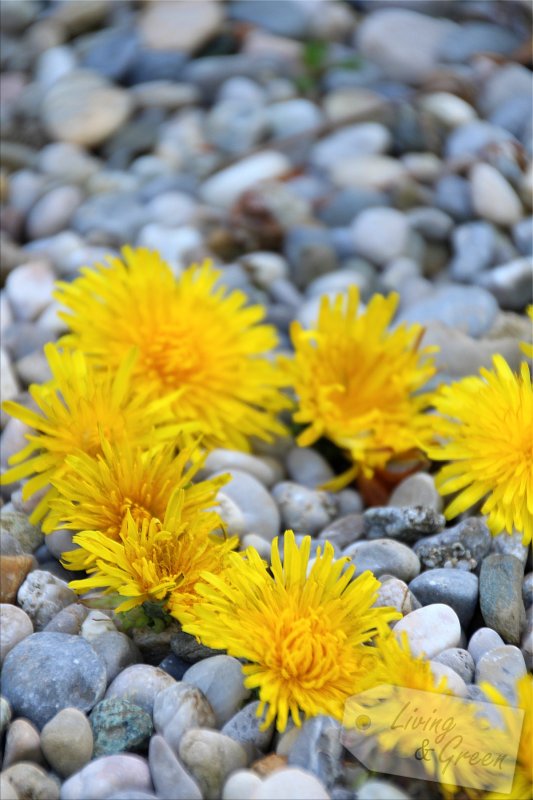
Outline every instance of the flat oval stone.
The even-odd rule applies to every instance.
[[[192,728],[210,728],[215,726],[215,715],[209,703],[201,691],[196,687],[183,682],[176,682],[172,685],[160,692],[155,699],[153,713],[153,718],[156,731],[161,734],[177,755],[180,741],[186,731]]]
[[[435,657],[433,661],[443,664],[454,670],[463,680],[467,684],[473,682],[475,671],[475,664],[471,655],[468,651],[461,648],[451,648],[444,651]]]
[[[153,666],[145,664],[135,664],[127,668],[118,675],[109,687],[105,695],[106,699],[119,698],[139,706],[152,715],[155,698],[160,691],[175,684],[175,680],[165,671]]]
[[[152,784],[149,767],[145,759],[138,756],[127,754],[121,754],[102,757],[92,761],[79,772],[68,779],[61,788],[61,800],[85,800],[89,798],[93,800],[103,800],[120,791],[122,796],[126,796],[126,792],[134,790],[148,793],[152,788]]]
[[[484,654],[494,649],[504,645],[503,639],[497,632],[490,628],[486,627],[481,627],[472,636],[468,645],[468,651],[476,664]]]
[[[226,655],[217,655],[199,661],[188,669],[183,676],[183,682],[197,687],[207,699],[215,714],[217,726],[222,726],[232,717],[241,706],[244,700],[249,697],[250,691],[245,688],[241,663],[234,657]]]
[[[512,645],[505,645],[488,651],[480,658],[476,666],[476,685],[486,681],[499,690],[513,706],[516,701],[516,683],[527,671],[524,658],[519,648]]]
[[[104,664],[89,644],[81,637],[58,633],[40,632],[31,635],[19,643],[8,655],[4,663],[2,678],[2,691],[18,716],[24,716],[41,728],[61,709],[72,706],[88,712],[103,697],[106,686],[106,672]]]
[[[65,778],[79,771],[91,760],[93,753],[93,735],[91,726],[85,714],[74,708],[65,708],[53,717],[44,727],[41,732],[41,747],[46,758],[51,767],[60,775]]]
[[[444,650],[458,646],[461,638],[461,628],[459,618],[453,609],[446,605],[437,603],[413,611],[397,622],[393,630],[394,634],[399,638],[404,631],[407,635],[412,652],[416,656],[424,654],[429,658],[433,658]]]
[[[522,596],[523,566],[519,560],[512,555],[492,554],[483,560],[480,575],[480,605],[483,618],[487,626],[497,631],[508,644],[520,645],[521,636],[526,624],[525,610]]]
[[[461,570],[451,569],[435,569],[424,572],[411,581],[409,588],[424,606],[433,603],[443,603],[453,608],[457,614],[463,628],[467,628],[472,618],[477,605],[478,593],[478,579],[475,574]]]
[[[406,582],[410,581],[420,573],[420,562],[417,556],[408,546],[391,539],[376,539],[372,541],[358,541],[351,545],[343,551],[342,555],[350,557],[356,566],[356,575],[361,575],[365,570],[370,570],[377,577],[384,574],[389,574]]]

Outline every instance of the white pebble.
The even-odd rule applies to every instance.
[[[222,800],[249,800],[262,783],[261,779],[253,770],[243,769],[232,773],[224,785],[222,795]]]
[[[286,800],[329,800],[330,796],[321,782],[311,773],[299,768],[284,768],[271,773],[257,788],[251,800],[272,800],[272,798],[282,798]]]
[[[221,727],[238,711],[242,704],[250,695],[250,691],[244,687],[244,680],[241,663],[235,658],[227,655],[217,655],[202,660],[191,666],[183,675],[183,682],[197,687],[207,699],[215,714],[217,727]]]
[[[458,616],[451,607],[440,603],[435,603],[413,611],[401,619],[394,627],[394,633],[399,639],[401,633],[406,632],[412,652],[416,656],[423,654],[430,658],[449,648],[460,646],[461,628]]]
[[[470,173],[470,179],[472,195],[472,202],[475,210],[479,216],[498,225],[509,226],[519,221],[523,215],[521,203],[515,191],[501,173],[489,164],[480,163],[474,165]]]
[[[220,206],[224,208],[230,208],[243,192],[261,181],[278,178],[291,169],[290,163],[286,156],[276,151],[268,150],[258,154],[250,156],[229,167],[222,170],[206,180],[201,189],[202,199],[209,205]]]
[[[276,504],[264,486],[255,478],[241,470],[233,469],[229,472],[233,479],[220,490],[217,497],[219,504],[219,512],[222,518],[227,523],[229,533],[241,537],[248,533],[256,533],[268,541],[272,540],[279,532],[280,526],[280,516]]]
[[[52,301],[52,294],[54,287],[55,275],[45,262],[35,261],[18,266],[10,272],[6,280],[6,293],[16,319],[27,321],[35,319]]]
[[[276,481],[277,475],[276,471],[265,461],[261,458],[247,453],[226,449],[219,448],[211,451],[208,455],[202,469],[209,475],[237,469],[252,476],[262,483],[264,486],[269,487]]]
[[[466,684],[462,678],[450,667],[439,662],[434,661],[430,661],[430,665],[431,671],[437,683],[443,678],[446,679],[448,687],[451,691],[453,695],[460,697],[467,697],[468,693],[468,689]]]

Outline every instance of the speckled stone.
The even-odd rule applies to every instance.
[[[388,507],[376,507],[366,510],[363,515],[367,539],[380,539],[386,537],[410,544],[425,536],[432,535],[443,530],[445,523],[445,517],[437,512],[433,508],[417,505],[418,506]]]
[[[492,649],[483,655],[476,664],[476,684],[482,684],[485,680],[500,691],[513,705],[516,701],[516,683],[527,671],[523,655],[518,648],[512,645],[504,645],[504,646]]]
[[[471,655],[468,651],[461,648],[450,648],[435,656],[434,661],[444,664],[452,669],[462,678],[465,683],[470,683],[473,681],[475,672],[475,664]]]
[[[524,603],[522,597],[523,566],[518,559],[511,555],[493,554],[484,559],[480,574],[480,602],[481,612],[486,625],[497,631],[507,643],[519,645],[522,633],[526,624]]]
[[[94,737],[94,756],[96,757],[130,751],[135,752],[141,752],[146,749],[153,727],[151,715],[138,706],[118,698],[112,698],[99,702],[89,715]]]

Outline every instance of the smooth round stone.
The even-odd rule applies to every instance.
[[[511,534],[505,532],[492,538],[492,552],[495,553],[513,556],[519,560],[524,567],[528,559],[529,550],[528,546],[522,543],[523,536],[521,532],[516,531]]]
[[[253,754],[256,748],[261,751],[267,752],[271,744],[274,730],[274,723],[272,723],[264,730],[261,729],[263,718],[257,715],[257,712],[260,704],[258,700],[246,705],[242,708],[224,724],[221,732],[230,737],[241,744]]]
[[[241,706],[244,700],[248,698],[250,693],[244,686],[244,680],[241,663],[235,658],[227,655],[217,655],[198,662],[189,668],[183,677],[183,682],[194,686],[202,692],[215,714],[216,724],[219,727],[225,724],[236,712]]]
[[[344,292],[356,285],[362,294],[368,287],[368,276],[361,272],[355,270],[343,268],[318,277],[309,284],[306,290],[306,295],[310,298],[321,296],[333,292]],[[311,448],[298,448],[305,451]]]
[[[323,122],[323,112],[312,102],[304,98],[296,98],[270,104],[265,110],[266,120],[274,138],[281,138],[316,130]]]
[[[44,97],[42,108],[43,121],[48,134],[54,139],[90,147],[99,144],[107,139],[123,125],[129,116],[132,105],[131,98],[127,92],[109,83],[96,73],[89,70],[74,70],[54,83]]]
[[[440,48],[440,56],[444,62],[467,62],[481,52],[486,52],[509,56],[520,47],[521,41],[520,36],[502,26],[483,21],[464,21],[458,29],[444,39]]]
[[[11,785],[15,792],[16,798],[40,798],[48,800],[59,800],[60,794],[60,787],[58,782],[49,776],[41,766],[26,761],[15,764],[6,769],[2,772],[2,776],[7,783]]]
[[[473,107],[463,99],[455,95],[448,92],[434,92],[423,97],[420,102],[421,107],[428,112],[440,122],[449,128],[454,128],[469,123],[477,117],[477,113]]]
[[[55,632],[76,635],[80,633],[82,624],[89,610],[80,603],[76,602],[63,609],[57,614],[53,618],[46,626],[44,630],[47,632]]]
[[[423,654],[428,658],[432,658],[447,649],[459,646],[461,635],[461,627],[459,619],[454,610],[445,604],[436,603],[413,611],[397,622],[394,628],[394,633],[399,639],[405,631],[408,638],[411,650],[416,657]]]
[[[247,534],[242,537],[241,544],[241,549],[245,550],[250,547],[252,547],[258,552],[260,556],[268,562],[270,561],[271,549],[271,543],[260,536],[253,534]]]
[[[17,320],[33,320],[52,302],[52,294],[55,278],[54,274],[46,262],[32,261],[18,266],[10,272],[6,280],[6,296]]]
[[[45,89],[49,88],[60,79],[67,75],[75,69],[77,65],[77,60],[72,48],[65,45],[60,45],[50,48],[40,54],[36,64],[35,76],[38,83]]]
[[[28,615],[20,608],[12,604],[2,603],[0,606],[0,628],[1,632],[0,641],[0,665],[3,663],[8,653],[20,642],[29,636],[34,632],[33,625]]]
[[[447,241],[449,236],[453,229],[453,221],[450,216],[440,209],[432,207],[419,206],[408,211],[407,216],[410,226],[425,238],[431,241]]]
[[[385,153],[389,149],[391,142],[391,136],[389,131],[384,125],[374,122],[366,122],[358,124],[346,126],[322,139],[313,146],[310,153],[310,160],[313,165],[322,169],[329,170],[333,164],[353,155],[373,155]]]
[[[494,111],[510,97],[530,93],[531,73],[525,66],[511,62],[501,65],[490,73],[485,82],[482,94],[478,103],[486,116]]]
[[[19,588],[25,579],[27,575],[36,565],[35,557],[23,554],[17,555],[9,555],[5,554],[1,556],[0,565],[0,601],[4,604],[11,604],[15,603]]]
[[[252,796],[252,800],[270,800],[274,797],[282,797],[287,800],[329,800],[330,796],[321,782],[316,777],[306,770],[298,768],[283,768],[267,776],[257,788]]]
[[[7,731],[4,748],[4,754],[2,766],[4,770],[16,763],[24,761],[43,764],[39,733],[35,726],[27,720],[20,718],[14,720],[9,727]]]
[[[339,516],[345,516],[359,514],[363,508],[363,502],[360,494],[354,489],[350,488],[346,488],[337,493],[336,496]]]
[[[472,517],[464,520],[457,525],[432,536],[425,537],[417,541],[413,547],[423,566],[429,569],[437,567],[458,567],[465,569],[473,570],[489,552],[492,544],[492,538],[485,521],[480,517]]]
[[[246,769],[233,772],[225,782],[222,793],[222,800],[249,800],[261,784],[261,778],[251,770]]]
[[[445,517],[431,508],[421,505],[409,505],[411,506],[396,507],[392,506],[371,508],[366,510],[363,515],[365,530],[368,539],[377,539],[386,537],[408,543],[412,543],[425,535],[433,534],[443,529],[445,524]]]
[[[187,800],[202,800],[202,794],[197,784],[184,768],[163,737],[155,734],[150,740],[149,753],[149,765],[155,788],[159,797],[164,798],[187,798]]]
[[[51,236],[65,229],[75,211],[83,200],[83,193],[78,187],[66,185],[52,189],[37,201],[31,210],[26,221],[27,232],[30,238],[35,239]]]
[[[312,489],[316,489],[334,477],[334,472],[325,459],[317,452],[311,448],[303,447],[296,447],[291,449],[287,455],[286,462],[287,470],[291,479],[296,483]]]
[[[102,701],[95,706],[90,715],[90,722],[92,727],[94,739],[94,756],[112,755],[126,751],[140,751],[146,748],[147,743],[153,731],[152,716],[138,706],[117,698],[113,698]]]
[[[90,723],[85,715],[76,708],[65,708],[53,717],[43,728],[41,732],[41,748],[49,764],[61,777],[66,778],[73,774],[78,772],[91,760],[93,753],[93,735]]]
[[[144,45],[151,50],[162,51],[181,51],[188,54],[193,52],[209,41],[220,29],[223,19],[223,12],[219,5],[211,0],[206,0],[202,6],[200,14],[197,4],[193,2],[168,3],[164,2],[154,2],[144,9],[139,21],[139,31]]]
[[[484,120],[476,120],[457,128],[449,135],[445,148],[446,159],[463,159],[467,157],[474,157],[479,155],[492,145],[511,142],[515,139],[509,132]]]
[[[156,667],[146,664],[134,664],[118,674],[107,690],[105,699],[119,698],[135,705],[139,706],[151,715],[153,711],[155,699],[158,693],[167,688],[176,685],[174,679],[164,671]]]
[[[364,531],[363,516],[359,513],[354,513],[343,516],[337,519],[325,527],[319,534],[318,539],[331,542],[338,550],[342,550],[359,539],[364,535]]]
[[[149,793],[152,787],[150,771],[146,760],[138,756],[127,754],[121,754],[102,757],[90,762],[80,771],[70,777],[61,787],[61,800],[85,800],[89,797],[93,800],[104,800],[116,792],[120,792],[124,795],[133,790]]]
[[[241,76],[235,76],[227,80],[221,85],[217,95],[217,101],[232,100],[246,101],[251,105],[255,105],[260,106],[265,104],[266,97],[263,88],[255,81],[247,77]]]
[[[433,660],[449,667],[462,678],[465,683],[469,684],[473,682],[475,671],[475,663],[473,657],[468,651],[461,648],[450,648],[437,655]]]
[[[359,575],[369,569],[376,577],[385,574],[389,574],[402,580],[408,582],[418,575],[420,571],[420,561],[414,552],[407,546],[397,541],[389,539],[376,539],[372,541],[358,541],[348,547],[343,551],[342,555],[351,557],[356,569],[355,575]]]
[[[395,258],[405,253],[408,244],[409,230],[408,220],[404,214],[394,209],[386,207],[376,207],[365,210],[357,216],[353,224],[352,231],[353,240],[356,251],[359,255],[378,265],[382,265]]]
[[[481,613],[487,626],[498,632],[507,643],[519,645],[522,633],[526,623],[525,610],[522,595],[523,566],[519,560],[511,555],[491,554],[482,562],[479,585]]]
[[[183,682],[178,682],[157,694],[154,704],[153,716],[155,731],[159,732],[177,755],[180,741],[186,731],[193,728],[208,728],[215,727],[215,714],[206,698],[200,690],[195,687]]]
[[[342,749],[340,738],[340,723],[329,716],[319,715],[305,721],[292,742],[288,754],[288,766],[304,769],[315,776],[328,788],[332,787],[342,773],[341,759]]]
[[[407,176],[407,169],[403,163],[391,157],[383,155],[376,155],[372,156],[352,156],[339,163],[334,164],[330,170],[330,178],[335,185],[340,188],[356,187],[363,189],[382,191],[388,191],[402,184]]]
[[[81,635],[92,644],[93,640],[105,633],[116,631],[115,623],[102,611],[98,609],[90,609],[82,623],[81,630]]]
[[[393,607],[404,616],[420,606],[417,600],[409,590],[409,588],[405,582],[393,577],[390,577],[383,581],[378,590],[376,600],[374,604],[377,607]]]
[[[460,222],[471,219],[474,215],[471,198],[471,187],[469,181],[461,176],[452,174],[453,175],[445,175],[436,182],[434,199],[435,205],[447,213],[455,220]]]
[[[493,268],[489,271],[482,273],[476,281],[492,293],[502,308],[519,311],[533,300],[533,285],[531,280],[532,266],[531,258],[519,258]]]
[[[32,525],[29,521],[27,514],[16,511],[6,512],[1,515],[0,524],[0,529],[3,534],[9,534],[12,538],[17,547],[17,553],[32,553],[42,544],[44,537],[39,527]]]
[[[520,221],[514,225],[512,233],[514,242],[520,254],[527,256],[533,255],[533,218],[530,216]]]
[[[4,800],[19,800],[19,796],[13,784],[0,772],[0,796]]]
[[[90,645],[83,638],[59,633],[42,632],[33,634],[22,641],[8,654],[4,662],[2,690],[17,715],[26,717],[41,729],[60,709],[72,706],[88,712],[104,695],[106,684],[105,667]]]
[[[101,634],[90,640],[93,648],[105,664],[108,685],[126,668],[141,661],[141,655],[139,649],[131,639],[125,634],[115,630],[111,630]]]
[[[491,224],[483,221],[468,222],[456,228],[452,236],[454,251],[454,256],[450,268],[450,274],[455,280],[468,282],[474,280],[476,275],[492,265],[495,256],[496,244],[496,236],[495,231]]]
[[[46,571],[40,570],[35,570],[29,574],[19,590],[17,597],[19,605],[28,615],[37,631],[41,630],[52,620],[54,616],[67,606],[76,601],[77,595],[69,588],[65,582]]]
[[[288,275],[288,265],[286,259],[277,253],[264,251],[259,251],[244,255],[240,261],[245,270],[250,276],[252,281],[261,288],[268,289],[275,281],[287,279]]]
[[[493,326],[499,310],[497,301],[487,290],[477,286],[473,287],[454,285],[445,285],[434,290],[430,295],[419,300],[410,305],[405,310],[401,310],[397,318],[397,323],[418,323],[422,324],[439,321],[451,327],[461,330],[475,338],[479,338]]]
[[[486,627],[482,627],[475,632],[470,639],[468,646],[468,650],[476,665],[483,655],[492,650],[504,646],[503,640],[499,634],[491,628]]]
[[[486,681],[496,688],[513,706],[516,701],[516,683],[527,671],[524,658],[519,648],[511,645],[505,645],[490,650],[479,659],[476,665],[476,685]]]
[[[473,166],[470,175],[472,191],[472,200],[474,208],[478,215],[498,225],[507,226],[513,225],[519,221],[523,215],[521,202],[514,190],[503,176],[491,164],[479,163]]]
[[[431,671],[437,683],[443,678],[445,678],[449,689],[450,689],[453,695],[460,697],[467,697],[468,691],[465,681],[449,666],[440,662],[429,660]]]
[[[208,455],[203,466],[202,470],[208,474],[219,473],[236,470],[247,473],[267,487],[272,486],[278,476],[269,464],[259,457],[246,453],[225,449],[214,449]]]
[[[223,786],[227,778],[233,771],[247,767],[247,757],[244,748],[232,739],[217,731],[200,728],[188,730],[181,739],[179,749],[179,756],[185,767],[197,782],[205,800],[216,800],[220,797]]]
[[[289,481],[277,483],[272,492],[272,496],[277,503],[281,513],[282,523],[284,527],[292,530],[296,533],[307,534],[314,536],[333,520],[336,514],[336,504],[332,495],[326,492],[311,489]]]
[[[307,225],[297,225],[288,229],[284,245],[285,254],[291,266],[291,274],[293,283],[300,289],[304,288],[312,281],[318,277],[335,269],[337,265],[337,259],[333,245],[330,231],[320,228]]]
[[[402,162],[405,166],[410,177],[414,178],[418,183],[432,184],[437,180],[443,170],[443,163],[439,157],[430,152],[417,153],[406,153],[402,158]]]
[[[423,606],[433,603],[443,603],[450,606],[457,614],[463,628],[467,628],[474,614],[477,605],[478,593],[478,577],[472,573],[454,569],[435,569],[423,573],[416,577],[408,586]]]
[[[395,785],[387,781],[372,778],[364,783],[357,791],[357,796],[358,800],[408,800],[408,795]]]
[[[436,489],[434,479],[432,475],[425,473],[416,473],[403,480],[393,491],[387,505],[399,507],[420,506],[424,507],[438,513],[442,510],[442,498]]]
[[[247,533],[255,533],[270,541],[279,533],[280,525],[280,515],[275,502],[262,484],[248,473],[233,468],[230,473],[232,480],[219,491],[217,498],[219,503],[218,512],[227,525],[229,534],[241,537]],[[228,472],[220,472],[213,475],[226,474]]]
[[[259,182],[278,178],[290,170],[290,163],[286,156],[273,150],[268,150],[261,153],[244,158],[236,164],[221,170],[206,180],[201,187],[201,197],[206,204],[228,209],[234,204],[241,194]]]

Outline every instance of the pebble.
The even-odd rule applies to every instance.
[[[531,257],[515,259],[507,263],[501,264],[479,276],[477,282],[493,294],[501,308],[520,311],[533,300],[533,284],[531,279],[533,274],[533,261]]]
[[[181,800],[185,797],[189,800],[202,800],[202,795],[199,786],[187,772],[177,757],[162,736],[155,735],[150,739],[149,754],[149,764],[153,782],[159,797],[169,800]]]
[[[116,754],[127,751],[139,752],[145,750],[153,730],[152,717],[145,710],[134,704],[117,698],[104,699],[94,707],[90,715],[90,721],[94,738],[94,757]]]
[[[93,735],[90,723],[84,713],[76,708],[65,708],[48,721],[41,731],[41,748],[49,764],[61,777],[66,778],[79,771],[91,760],[93,753]]]
[[[21,554],[22,555],[4,555],[0,556],[0,600],[1,604],[14,604],[20,587],[28,574],[37,565],[33,556]]]
[[[284,249],[286,257],[291,267],[291,277],[295,286],[301,290],[317,277],[330,272],[337,267],[337,259],[329,230],[303,225],[295,225],[288,230],[285,240]]]
[[[175,682],[173,685],[159,692],[155,699],[153,711],[153,717],[155,729],[165,740],[176,754],[178,754],[180,741],[186,731],[193,728],[210,728],[215,726],[215,714],[208,701],[200,690],[184,682]]]
[[[331,788],[342,774],[341,759],[342,752],[341,735],[341,725],[331,717],[319,715],[305,721],[294,741],[288,753],[288,766],[302,768],[315,775],[326,788]]]
[[[44,630],[48,632],[55,632],[76,635],[80,633],[82,624],[88,612],[87,608],[79,602],[64,607],[60,612],[53,617],[50,622],[46,625]]]
[[[394,628],[394,634],[399,638],[404,631],[407,635],[412,653],[416,656],[423,654],[428,658],[432,658],[447,649],[459,646],[461,635],[461,627],[459,619],[455,611],[447,605],[440,603],[435,603],[415,610],[398,621]]]
[[[252,796],[251,800],[270,800],[274,797],[282,797],[286,800],[329,800],[330,796],[321,782],[311,773],[303,769],[292,767],[280,769],[267,776],[263,782],[259,785]]]
[[[436,488],[433,476],[427,473],[420,472],[410,476],[405,479],[394,489],[389,498],[388,505],[392,507],[417,507],[426,509],[434,512],[439,516],[443,505],[442,498]]]
[[[4,755],[2,765],[3,770],[18,762],[25,761],[39,764],[43,764],[43,756],[41,750],[39,732],[33,724],[25,719],[20,718],[14,720],[9,727],[7,731],[4,748]]]
[[[1,631],[0,644],[0,666],[2,665],[8,653],[21,641],[31,635],[34,631],[32,621],[23,610],[14,605],[3,602],[0,606],[0,627]]]
[[[363,515],[365,532],[368,539],[378,539],[386,537],[410,544],[416,541],[425,535],[432,535],[442,530],[445,525],[445,518],[432,508],[422,505],[410,505],[401,507],[390,506],[386,507],[375,507],[367,509]]]
[[[150,792],[152,785],[149,767],[145,759],[135,755],[124,754],[101,757],[90,762],[80,771],[70,777],[61,787],[61,800],[84,800],[89,797],[93,800],[105,800],[116,792],[124,796],[135,790],[141,792]]]
[[[339,516],[344,516],[358,514],[363,510],[363,501],[361,496],[354,488],[346,488],[337,493],[336,496]]]
[[[393,577],[383,579],[382,575],[382,582],[378,590],[376,600],[373,604],[377,607],[393,607],[404,616],[421,606],[417,599],[409,590],[409,588],[405,582]]]
[[[278,534],[280,527],[280,515],[276,504],[267,490],[255,477],[241,470],[231,468],[231,471],[225,470],[213,475],[226,474],[231,474],[231,481],[220,490],[217,496],[219,507],[218,511],[227,526],[228,534],[241,536],[246,533],[253,532],[270,542]]]
[[[519,36],[502,26],[483,21],[463,21],[460,27],[450,35],[445,38],[440,47],[440,55],[443,61],[465,63],[482,52],[509,56],[518,49],[521,43]]]
[[[104,695],[106,680],[104,665],[91,647],[83,638],[60,633],[40,632],[31,635],[17,644],[7,656],[4,662],[2,691],[11,704],[16,714],[26,717],[40,728],[60,710],[72,706],[88,712]]]
[[[257,774],[250,770],[238,770],[232,773],[226,781],[222,791],[222,800],[249,800],[261,784],[261,779]]]
[[[522,532],[516,531],[510,534],[505,532],[497,536],[494,536],[492,540],[492,552],[501,554],[515,556],[525,567],[529,553],[528,546],[522,543]]]
[[[450,273],[453,279],[459,281],[471,282],[478,274],[492,265],[496,247],[496,236],[492,225],[482,221],[464,223],[456,228],[452,237],[454,249],[454,257],[450,266]]]
[[[106,613],[99,609],[90,609],[84,619],[81,628],[81,635],[92,644],[93,640],[99,636],[105,633],[111,632],[116,630],[114,623]]]
[[[290,170],[290,162],[283,154],[273,150],[268,150],[255,155],[250,156],[229,167],[221,170],[203,182],[201,189],[202,200],[209,205],[218,206],[228,210],[244,192],[262,181],[275,179],[280,177]]]
[[[367,190],[386,191],[393,189],[402,183],[407,175],[407,169],[403,163],[391,157],[384,155],[375,155],[371,156],[351,156],[342,162],[333,164],[330,170],[330,178],[337,187],[342,188],[354,187]]]
[[[282,256],[277,253],[264,251],[258,251],[244,255],[240,262],[247,274],[249,274],[253,282],[263,289],[269,289],[275,281],[288,279],[288,265],[286,260]]]
[[[200,14],[196,3],[184,1],[179,3],[157,2],[151,3],[143,12],[139,21],[139,31],[145,46],[156,51],[179,51],[190,54],[208,42],[218,31],[223,20],[223,12],[217,3],[210,0],[204,0]]]
[[[159,692],[175,685],[174,679],[161,669],[147,664],[134,664],[119,673],[107,689],[105,699],[118,698],[141,707],[149,714],[153,714],[154,702]]]
[[[138,648],[129,636],[115,630],[110,630],[90,639],[91,644],[93,648],[105,665],[108,685],[126,668],[141,661],[141,655]]]
[[[2,772],[2,777],[14,790],[17,798],[24,800],[27,798],[38,800],[59,800],[60,794],[60,788],[58,782],[49,776],[43,768],[30,762],[20,762],[9,767]],[[3,800],[6,800],[3,794]]]
[[[257,456],[242,452],[224,449],[215,449],[210,451],[203,465],[203,471],[209,475],[216,473],[222,473],[226,471],[235,470],[246,473],[250,475],[261,483],[267,488],[273,485],[277,478],[277,473],[269,462]]]
[[[463,628],[468,628],[476,609],[478,597],[478,577],[472,573],[462,570],[441,568],[425,572],[415,578],[408,586],[423,606],[433,603],[443,603],[450,606],[457,614]]]
[[[54,274],[46,262],[33,261],[21,265],[12,270],[6,280],[6,295],[16,319],[26,321],[35,319],[51,302],[55,278]]]
[[[342,552],[342,556],[349,556],[355,564],[356,570],[355,574],[359,575],[369,569],[377,578],[384,574],[389,574],[406,582],[410,581],[420,573],[420,561],[414,552],[407,546],[397,541],[389,539],[376,539],[372,541],[357,541]]]
[[[338,518],[324,528],[318,535],[318,539],[331,542],[338,550],[342,550],[359,539],[364,535],[364,524],[363,515],[359,513],[352,513]]]
[[[453,229],[453,219],[439,208],[421,206],[410,209],[407,214],[407,217],[410,227],[421,234],[425,238],[431,241],[447,241]]]
[[[175,655],[187,662],[191,663],[195,663],[200,660],[220,653],[221,652],[208,647],[199,642],[196,637],[186,633],[180,629],[172,632],[170,639],[170,648]],[[149,649],[151,649],[151,645],[148,641]]]
[[[258,700],[244,706],[225,723],[221,730],[222,733],[238,742],[253,756],[258,751],[267,752],[271,744],[274,731],[274,723],[272,723],[264,730],[261,729],[263,720],[257,713],[260,704]]]
[[[48,572],[43,570],[33,570],[27,577],[20,587],[17,596],[18,604],[29,616],[36,631],[42,630],[53,618],[59,611],[77,600],[76,594],[70,589],[66,583]]]
[[[425,568],[430,569],[437,567],[456,567],[473,570],[491,550],[492,538],[485,522],[481,517],[472,517],[464,520],[451,528],[445,530],[441,533],[420,539],[414,544],[413,548]]]
[[[504,645],[492,649],[480,657],[476,664],[476,685],[486,681],[496,688],[513,706],[516,701],[516,683],[527,671],[524,658],[519,648],[512,645]]]
[[[491,628],[485,627],[481,627],[471,636],[468,646],[468,651],[476,664],[484,654],[494,649],[504,646],[503,640],[497,632]]]
[[[314,536],[320,532],[325,526],[333,520],[336,514],[336,504],[332,495],[323,491],[314,490],[290,481],[284,481],[276,485],[272,491],[272,496],[277,503],[281,514],[282,525],[286,529],[290,529],[297,533]]]
[[[397,323],[415,323],[426,324],[437,320],[452,328],[460,330],[475,338],[479,338],[491,328],[495,321],[498,310],[498,303],[491,293],[480,286],[461,286],[453,284],[449,284],[437,288],[429,295],[411,304],[405,310],[401,310],[397,318]],[[493,269],[489,274],[495,274]]]
[[[201,728],[195,728],[185,732],[181,739],[179,747],[179,756],[185,767],[191,774],[198,784],[205,800],[216,800],[220,797],[223,786],[227,778],[233,771],[247,767],[247,757],[244,748],[231,738],[217,731]]]
[[[473,212],[471,194],[471,187],[469,181],[461,176],[452,174],[453,175],[445,175],[436,182],[435,189],[434,202],[437,207],[447,213],[455,220],[461,222],[466,221],[472,218]]]
[[[54,235],[66,228],[73,214],[83,199],[83,194],[77,186],[66,185],[52,189],[37,201],[27,217],[26,226],[27,233],[32,239],[36,239]]]
[[[274,139],[283,138],[308,132],[314,132],[323,122],[323,114],[319,107],[309,100],[302,98],[296,98],[270,104],[265,110],[266,120]]]
[[[437,684],[444,678],[446,680],[447,686],[453,695],[464,698],[468,696],[468,687],[464,681],[452,668],[445,664],[431,660],[429,662],[432,674]]]
[[[325,459],[316,451],[311,448],[305,447],[294,447],[288,453],[286,457],[286,465],[290,478],[296,483],[311,489],[318,489],[321,485],[334,478],[334,472]]]
[[[19,796],[13,784],[0,772],[0,796],[5,800],[19,800]]]
[[[374,207],[361,212],[354,221],[352,229],[353,241],[357,254],[380,266],[405,253],[408,245],[409,225],[406,216],[398,210],[386,207]]]
[[[388,781],[370,778],[357,790],[357,800],[408,800],[408,795],[398,787]]]
[[[479,586],[481,612],[486,625],[498,632],[506,643],[519,645],[522,633],[526,624],[524,603],[522,597],[523,566],[520,561],[511,555],[499,554],[491,554],[484,559],[481,568]]]
[[[43,122],[49,136],[53,139],[90,147],[102,143],[120,128],[127,121],[132,105],[132,100],[126,91],[108,82],[96,72],[89,70],[73,70],[56,81],[47,92],[43,100],[42,109]]]
[[[249,690],[244,687],[244,681],[241,664],[236,658],[226,655],[217,655],[198,662],[189,668],[182,678],[185,683],[195,686],[202,692],[214,712],[217,726],[222,726],[232,717],[241,706],[244,700],[249,697]]]
[[[520,200],[514,190],[503,176],[491,164],[479,163],[472,167],[470,174],[470,179],[472,190],[472,200],[474,209],[479,216],[497,225],[510,226],[518,222],[522,216],[522,208]]]
[[[467,102],[462,98],[454,94],[447,92],[435,92],[421,97],[420,105],[425,111],[429,113],[445,126],[451,129],[464,125],[474,120],[477,116],[475,109]]]
[[[438,662],[447,666],[454,670],[463,680],[467,684],[471,683],[474,679],[475,669],[475,663],[473,657],[468,651],[461,648],[450,648],[435,656],[434,661]]]
[[[489,146],[512,141],[513,137],[509,132],[484,120],[475,120],[470,123],[458,127],[448,137],[445,148],[445,155],[448,160],[470,158],[480,156]]]
[[[64,45],[58,45],[48,49],[41,53],[36,63],[35,74],[36,81],[45,89],[49,88],[60,79],[71,72],[76,68],[77,64],[76,56],[71,47]]]
[[[524,605],[526,609],[530,608],[533,604],[533,572],[529,572],[529,573],[525,575],[523,582],[522,596],[523,596]]]
[[[321,169],[328,170],[335,164],[348,157],[356,155],[360,156],[382,154],[388,151],[391,144],[391,136],[389,131],[384,125],[374,122],[367,122],[354,125],[349,125],[323,138],[313,145],[309,157],[311,163]]]
[[[242,537],[241,544],[241,549],[244,550],[250,547],[254,548],[262,558],[269,562],[271,553],[271,543],[260,536],[253,534],[247,534]]]

